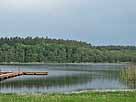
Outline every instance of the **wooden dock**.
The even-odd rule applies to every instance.
[[[48,75],[48,72],[0,72],[0,81],[5,80],[11,78],[18,77],[16,76],[29,75]]]

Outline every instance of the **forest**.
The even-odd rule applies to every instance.
[[[16,62],[21,63],[29,63],[33,62],[46,63],[85,63],[96,62],[94,63],[101,62],[113,63],[124,62],[136,62],[136,46],[93,46],[90,44],[85,42],[72,40],[55,39],[51,39],[47,37],[24,37],[26,38],[18,37],[1,37],[0,40],[0,63],[12,63]]]

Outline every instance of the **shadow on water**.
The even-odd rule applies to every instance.
[[[31,88],[32,86],[37,87],[51,87],[56,86],[54,87],[61,86],[67,86],[77,84],[81,84],[92,80],[92,76],[89,74],[78,74],[76,75],[58,76],[52,77],[54,76],[48,77],[44,77],[44,76],[42,77],[38,76],[40,77],[31,78],[33,77],[26,78],[19,80],[9,80],[1,82],[1,85],[0,86],[3,87],[27,87]]]

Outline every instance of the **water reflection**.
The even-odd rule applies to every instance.
[[[131,74],[126,75],[128,74],[125,73],[127,72],[131,73],[127,67],[127,65],[113,64],[100,64],[80,65],[66,65],[62,64],[64,65],[32,65],[26,66],[28,65],[14,66],[0,66],[1,70],[7,71],[14,71],[18,69],[18,67],[19,67],[21,71],[48,71],[50,75],[46,76],[21,76],[16,78],[10,79],[3,81],[0,82],[0,92],[3,93],[33,93],[38,92],[42,93],[51,92],[68,92],[82,90],[96,90],[115,89],[134,89],[136,88],[136,84],[135,81],[129,81],[128,79],[133,78],[135,79],[135,77],[130,77],[128,75],[133,75]],[[127,76],[127,78],[127,80],[125,77],[123,76]],[[136,72],[136,71],[131,71],[133,72]]]

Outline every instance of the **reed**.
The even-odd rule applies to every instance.
[[[132,81],[136,81],[136,65],[132,65],[128,66],[128,68],[122,71],[121,72],[121,76],[123,80]]]

